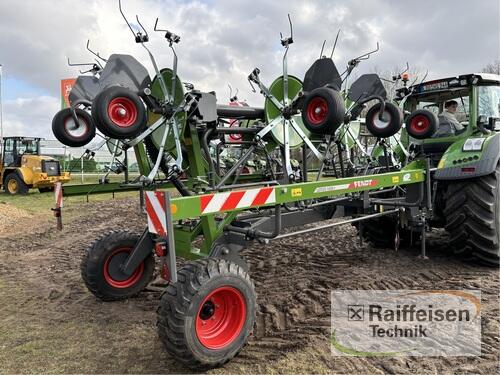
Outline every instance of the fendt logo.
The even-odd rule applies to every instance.
[[[357,181],[353,182],[353,187],[356,188],[368,187],[377,185],[377,181],[372,179],[369,180],[359,181]]]

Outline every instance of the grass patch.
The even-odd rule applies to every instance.
[[[5,203],[26,211],[31,214],[38,214],[43,213],[52,214],[50,209],[55,207],[55,198],[53,192],[45,193],[40,193],[34,190],[32,190],[28,195],[11,195],[4,193],[0,193],[0,203]],[[113,195],[109,192],[104,194],[97,194],[89,197],[89,202],[94,202],[105,201],[113,199]],[[73,196],[71,197],[66,197],[64,201],[65,207],[75,203],[83,203],[87,202],[86,196]],[[134,197],[138,197],[138,191],[128,191],[126,192],[121,192],[115,193],[115,199]]]

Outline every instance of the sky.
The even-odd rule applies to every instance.
[[[122,0],[124,11],[134,23],[136,13],[150,34],[149,46],[161,67],[172,67],[172,54],[162,34],[153,31],[155,20],[159,17],[159,25],[181,36],[177,51],[179,58],[179,75],[182,80],[193,83],[197,89],[217,92],[218,103],[226,103],[229,98],[229,85],[238,90],[238,97],[255,106],[262,106],[264,101],[260,93],[253,93],[246,77],[257,66],[261,71],[261,77],[268,86],[281,74],[283,52],[279,35],[289,33],[287,14],[291,16],[294,28],[294,41],[288,53],[288,72],[301,79],[310,65],[318,58],[324,39],[329,56],[338,28],[341,32],[333,58],[339,70],[343,71],[348,60],[373,49],[379,41],[380,50],[357,68],[356,75],[372,72],[390,72],[409,63],[412,70],[422,75],[428,70],[428,79],[474,72],[500,57],[500,0],[422,0],[418,1],[384,0],[332,0],[264,1],[217,0],[201,1],[161,0]],[[118,10],[118,0],[1,0],[0,5],[0,63],[3,67],[2,96],[4,135],[39,136],[54,140],[51,130],[51,120],[60,107],[60,79],[78,76],[78,68],[67,66],[67,57],[73,62],[94,61],[85,46],[89,39],[91,48],[106,57],[113,53],[132,54],[152,73],[152,66],[145,49],[136,44]]]

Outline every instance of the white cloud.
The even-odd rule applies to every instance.
[[[228,83],[239,89],[239,96],[254,105],[263,105],[261,94],[251,92],[246,76],[256,67],[261,68],[263,80],[269,84],[281,73],[282,48],[279,43],[279,32],[288,33],[287,13],[291,14],[294,24],[294,42],[289,51],[289,72],[301,78],[309,66],[319,54],[323,40],[328,39],[327,48],[329,52],[338,28],[343,28],[334,58],[341,72],[349,59],[371,49],[380,41],[380,52],[361,64],[356,74],[373,70],[376,65],[383,72],[408,61],[411,65],[430,70],[429,78],[475,71],[500,55],[499,19],[500,3],[496,0],[479,0],[472,2],[422,0],[416,3],[375,0],[370,1],[324,0],[309,1],[295,0],[285,2],[260,0],[245,1],[231,0],[215,0],[210,2],[171,0],[122,0],[124,9],[132,22],[137,14],[150,33],[151,41],[149,45],[157,57],[160,66],[171,67],[172,55],[161,34],[152,31],[156,17],[160,18],[160,25],[180,35],[182,41],[177,47],[179,58],[179,75],[183,80],[193,82],[200,90],[215,90],[221,103],[228,99]],[[45,119],[34,126],[29,124],[30,114],[12,114],[6,104],[5,117],[9,119],[9,128],[17,130],[32,130],[42,134],[49,131],[51,118],[57,109],[60,79],[77,75],[79,70],[66,66],[66,56],[77,62],[92,61],[92,56],[84,49],[87,39],[91,40],[92,47],[104,56],[114,53],[128,53],[133,55],[151,71],[151,65],[145,51],[133,41],[131,35],[119,13],[117,0],[33,0],[29,1],[1,0],[0,6],[0,62],[4,65],[6,73],[43,89],[52,97],[52,106],[47,107]]]
[[[4,131],[4,136],[36,136],[48,139],[54,139],[52,134],[50,125],[54,114],[60,109],[60,101],[58,98],[49,96],[42,96],[34,98],[20,98],[3,102],[4,115],[3,119]]]

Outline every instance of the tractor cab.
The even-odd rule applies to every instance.
[[[2,151],[2,156],[1,158],[3,167],[21,167],[22,155],[33,155],[40,156],[40,142],[41,138],[12,137],[11,137],[4,138],[4,143]]]
[[[407,88],[403,88],[397,91],[397,100],[404,101],[404,108],[407,115],[405,122],[405,130],[403,134],[403,139],[407,146],[414,145],[421,146],[421,150],[428,155],[435,155],[437,161],[456,142],[480,135],[482,137],[500,130],[500,76],[492,74],[471,74],[425,82]]]

